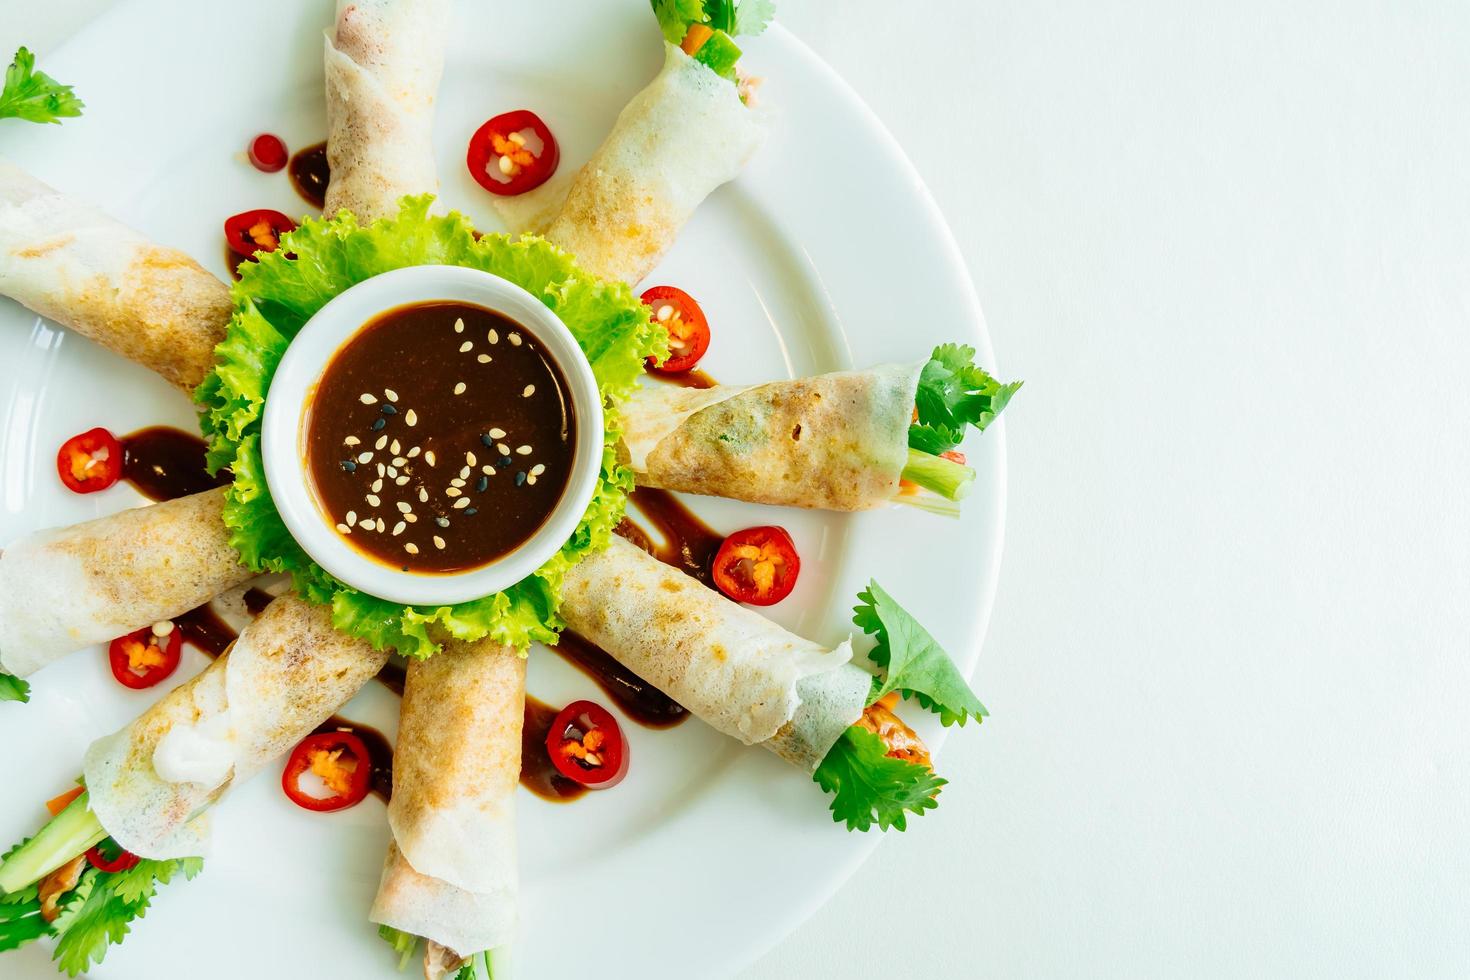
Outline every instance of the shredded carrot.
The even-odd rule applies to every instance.
[[[693,57],[698,51],[713,35],[713,30],[705,24],[691,24],[688,29],[680,47],[685,54]]]
[[[77,786],[47,801],[45,805],[53,817],[61,812],[83,792],[83,787]]]

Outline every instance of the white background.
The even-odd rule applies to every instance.
[[[823,977],[1453,976],[1470,964],[1470,723],[1470,539],[1464,490],[1470,475],[1470,6],[1425,0],[1259,2],[782,0],[782,20],[852,83],[903,144],[950,220],[975,278],[1004,375],[1028,380],[1009,412],[1010,510],[1002,580],[976,686],[994,718],[946,747],[944,806],[887,842],[828,906],[747,972],[747,980]],[[25,42],[43,53],[108,0],[39,4],[0,0],[0,50]],[[259,52],[222,60],[222,84]]]

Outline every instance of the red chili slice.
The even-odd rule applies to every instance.
[[[111,487],[123,475],[124,451],[120,442],[105,428],[97,427],[70,438],[60,447],[57,457],[57,469],[61,480],[68,489],[80,494],[92,493]]]
[[[559,147],[553,134],[537,114],[529,110],[516,110],[492,117],[474,133],[469,142],[466,162],[472,176],[486,191],[499,196],[514,196],[537,188],[553,176],[559,163]]]
[[[138,630],[112,641],[109,647],[109,661],[113,675],[123,685],[132,689],[144,689],[155,685],[171,675],[179,665],[182,643],[182,631],[169,622],[170,630],[162,637],[155,634],[151,626]]]
[[[354,806],[367,796],[370,789],[372,767],[369,749],[358,736],[348,732],[335,731],[311,735],[302,741],[291,753],[282,776],[282,787],[288,798],[301,807],[318,812],[329,812]],[[329,794],[325,796],[314,795],[301,786],[301,778],[309,772],[315,774],[325,785]]]
[[[616,720],[607,710],[592,701],[578,700],[569,704],[557,714],[548,731],[546,745],[552,761],[558,771],[569,779],[593,789],[606,789],[615,785],[626,776],[629,755],[626,741]]]
[[[257,135],[248,146],[248,157],[252,165],[262,172],[273,173],[280,171],[287,165],[289,155],[284,141],[271,133]]]
[[[713,579],[720,591],[733,600],[761,606],[772,605],[787,597],[795,586],[800,568],[800,560],[793,541],[785,529],[778,526],[758,526],[735,532],[727,537],[716,554],[712,566]]]
[[[105,843],[88,849],[85,853],[86,860],[101,872],[108,873],[115,873],[129,870],[138,865],[140,861],[139,856],[121,848],[109,838]],[[110,845],[110,849],[117,851],[117,857],[112,859],[106,858],[101,849],[104,845]]]
[[[646,364],[653,371],[667,375],[683,373],[692,369],[707,352],[711,338],[708,322],[698,303],[688,294],[679,288],[670,286],[656,286],[645,291],[640,298],[649,307],[652,321],[666,328],[669,335],[670,354],[664,362],[656,364],[651,357]]]
[[[250,257],[261,251],[273,253],[279,246],[281,236],[296,229],[296,224],[286,214],[270,209],[256,209],[236,214],[225,221],[224,228],[227,243],[230,249],[241,256]]]

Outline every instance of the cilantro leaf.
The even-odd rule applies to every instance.
[[[51,925],[40,915],[40,900],[34,897],[25,901],[0,904],[0,951],[14,950],[38,938],[52,934]]]
[[[971,716],[979,721],[988,714],[946,652],[921,625],[874,581],[870,581],[868,589],[859,593],[859,604],[854,609],[854,624],[877,639],[877,645],[869,654],[870,659],[885,669],[883,682],[875,681],[869,704],[896,689],[905,697],[916,697],[922,706],[939,714],[945,727],[958,722],[962,727]]]
[[[74,95],[71,86],[61,84],[43,72],[34,70],[35,56],[23,45],[17,51],[12,62],[5,72],[4,84],[0,91],[0,118],[12,117],[39,123],[60,123],[61,117],[79,117],[85,104]]]
[[[11,701],[28,702],[30,690],[28,682],[12,675],[0,672],[0,701]]]
[[[946,782],[925,766],[888,756],[886,744],[879,736],[855,724],[846,730],[819,765],[813,778],[825,791],[834,795],[830,808],[836,822],[845,822],[849,830],[867,831],[876,823],[880,830],[906,830],[907,812],[920,816],[938,805],[935,797]]]
[[[130,931],[130,922],[144,916],[158,885],[166,883],[179,873],[190,879],[202,869],[203,863],[199,857],[164,861],[142,860],[132,869],[111,873],[89,869],[80,883],[72,902],[53,925],[59,937],[54,955],[60,969],[72,976],[85,972],[92,963],[101,963],[109,945],[120,943]],[[109,838],[100,845],[105,855],[118,852],[117,845]]]
[[[735,28],[732,34],[747,36],[755,36],[764,32],[775,16],[775,0],[739,0],[735,16]]]
[[[983,431],[1004,408],[1023,383],[1002,384],[974,363],[975,349],[967,345],[945,344],[935,348],[929,361],[922,370],[916,397],[918,420],[910,429],[909,442],[910,447],[935,455],[954,449],[963,439],[967,425]]]
[[[670,44],[679,45],[683,40],[690,24],[707,22],[704,0],[652,0],[652,6],[665,38]]]

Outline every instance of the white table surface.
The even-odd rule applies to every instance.
[[[946,746],[944,805],[886,844],[828,905],[743,975],[749,980],[813,977],[1462,976],[1470,959],[1470,600],[1470,439],[1470,8],[1455,0],[1170,2],[782,0],[782,19],[856,87],[905,147],[953,225],[979,290],[1004,373],[1029,382],[1008,413],[1010,510],[1000,591],[976,686],[994,718]],[[0,0],[0,49],[51,47],[109,0],[40,4]]]

